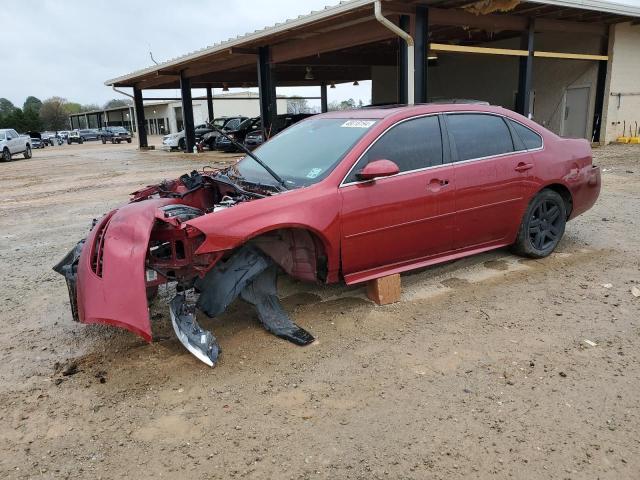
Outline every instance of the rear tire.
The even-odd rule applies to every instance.
[[[178,149],[184,151],[186,150],[186,144],[184,139],[180,139],[178,145]]]
[[[131,139],[127,139],[127,143],[130,143],[128,144],[132,143],[132,140]]]
[[[516,241],[513,246],[514,253],[531,258],[545,258],[553,252],[564,235],[567,218],[567,208],[563,198],[553,190],[545,189],[538,193],[530,203],[523,218]]]
[[[106,138],[104,137],[102,137],[101,142],[102,140],[102,144],[106,144]]]
[[[11,161],[12,157],[11,153],[8,148],[4,147],[6,148],[3,149],[2,156],[3,161],[7,162]]]
[[[25,159],[29,159],[32,158],[32,151],[30,146],[28,144],[26,148],[26,149],[23,155]]]

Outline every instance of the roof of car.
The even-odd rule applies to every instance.
[[[392,105],[374,106],[357,109],[333,111],[321,115],[324,118],[380,119],[390,117],[402,113],[413,113],[418,114],[468,110],[498,113],[505,112],[502,107],[492,106],[485,102],[473,101],[457,101],[448,103],[437,103],[439,102],[411,105]]]

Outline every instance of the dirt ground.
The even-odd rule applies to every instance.
[[[34,152],[34,158],[0,165],[0,478],[76,478],[425,479],[510,478],[531,479],[631,479],[640,477],[640,300],[630,293],[640,282],[640,146],[612,146],[595,150],[596,163],[605,168],[603,193],[597,207],[571,223],[557,253],[542,261],[522,260],[502,250],[403,276],[403,302],[380,308],[367,301],[361,288],[309,286],[281,280],[282,300],[298,324],[312,332],[319,341],[303,349],[266,334],[249,308],[237,303],[224,317],[203,323],[214,330],[224,350],[218,367],[212,370],[192,357],[173,336],[167,305],[171,292],[164,290],[151,307],[156,343],[146,344],[130,333],[109,327],[80,325],[72,322],[64,280],[50,269],[86,233],[92,219],[121,203],[138,187],[234,157],[208,154],[196,156],[136,151],[135,146],[87,144],[49,148]]]

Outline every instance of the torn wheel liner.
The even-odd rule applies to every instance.
[[[196,282],[196,289],[201,292],[196,306],[211,318],[224,312],[231,303],[239,297],[256,307],[259,320],[268,331],[279,337],[301,346],[314,342],[314,337],[291,320],[281,305],[277,296],[277,267],[272,260],[256,248],[249,245],[242,248],[226,262],[217,264],[204,278]],[[179,339],[188,350],[206,364],[213,366],[216,362],[220,349],[213,334],[202,329],[195,319],[195,309],[186,305],[185,296],[179,293],[171,303],[171,315],[174,328]]]

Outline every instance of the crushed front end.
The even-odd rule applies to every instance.
[[[233,300],[240,296],[256,306],[261,321],[270,332],[299,344],[309,344],[314,338],[295,325],[281,308],[275,294],[275,277],[276,267],[269,257],[255,247],[247,246],[236,252],[223,251],[203,254],[196,253],[206,238],[201,232],[187,223],[191,220],[268,196],[270,191],[245,191],[221,172],[194,173],[133,193],[130,203],[93,222],[89,235],[78,243],[53,270],[65,276],[74,320],[87,324],[107,324],[127,329],[151,343],[152,332],[147,301],[155,296],[161,284],[175,284],[176,294],[170,304],[171,320],[177,337],[190,352],[211,367],[216,363],[220,350],[214,335],[201,327],[196,320],[196,307],[211,317],[222,313]],[[246,274],[237,276],[243,268]]]

